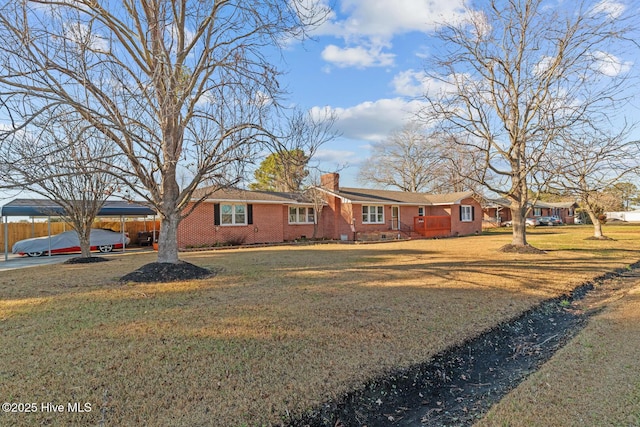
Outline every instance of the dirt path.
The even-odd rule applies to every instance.
[[[313,415],[289,424],[293,426],[325,427],[382,426],[426,427],[431,426],[468,426],[484,416],[488,409],[539,367],[584,327],[590,316],[598,311],[589,308],[611,297],[613,292],[622,292],[640,280],[640,262],[628,271],[608,274],[576,289],[568,296],[546,301],[512,321],[501,325],[462,345],[439,354],[425,363],[370,382],[361,389],[345,396],[339,401],[327,403]],[[619,285],[613,289],[604,285],[614,277]]]

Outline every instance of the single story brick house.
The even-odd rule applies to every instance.
[[[215,191],[198,204],[188,216],[181,221],[178,230],[178,244],[180,248],[207,246],[226,243],[244,244],[285,242],[303,238],[317,238],[343,240],[379,240],[400,238],[445,237],[476,234],[481,232],[482,224],[481,206],[473,192],[463,192],[437,195],[431,194],[357,188],[340,188],[338,173],[322,175],[320,187],[315,187],[313,193],[298,193],[270,192],[229,189]],[[208,190],[203,189],[194,194],[194,199],[200,199]]]

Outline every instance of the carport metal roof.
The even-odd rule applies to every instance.
[[[57,203],[53,201],[44,199],[16,199],[0,207],[0,216],[17,216],[40,217],[58,216],[65,215],[65,209]],[[108,216],[116,216],[129,217],[154,215],[157,213],[146,204],[139,202],[134,203],[125,201],[106,201],[97,216],[101,217]]]

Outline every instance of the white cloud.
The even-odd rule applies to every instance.
[[[464,13],[465,0],[396,0],[392,2],[388,0],[341,0],[339,14],[335,14],[317,31],[320,33],[333,35],[347,39],[356,36],[381,37],[390,39],[395,35],[413,31],[426,32],[432,31],[442,22],[459,19]]]
[[[353,67],[362,68],[376,66],[388,66],[393,65],[395,54],[383,53],[381,46],[377,47],[373,47],[368,49],[362,46],[342,48],[335,45],[329,45],[322,51],[322,58],[326,61],[334,64],[339,67]]]
[[[543,56],[533,68],[533,72],[536,77],[539,77],[543,75],[547,72],[548,72],[550,68],[555,60],[555,58],[550,56]]]
[[[606,76],[613,77],[623,74],[629,71],[634,63],[630,62],[622,62],[617,56],[601,51],[597,51],[592,54],[595,60],[595,64],[596,70]]]
[[[95,52],[109,52],[109,44],[107,39],[97,34],[92,32],[89,26],[83,23],[76,22],[67,24],[64,27],[64,34],[67,39],[78,46],[85,47]]]
[[[335,128],[343,137],[356,140],[372,142],[377,142],[387,138],[392,131],[401,127],[409,120],[413,119],[415,115],[425,104],[418,101],[407,101],[399,98],[383,99],[372,102],[365,102],[349,108],[333,108],[333,112],[338,116]]]
[[[435,95],[441,93],[445,93],[455,89],[454,81],[454,77],[450,76],[446,78],[438,79],[429,76],[423,71],[417,71],[410,69],[402,72],[395,75],[391,83],[394,88],[395,93],[402,96],[413,97],[418,97],[428,95]],[[466,77],[462,75],[459,75],[458,79]]]
[[[323,59],[340,67],[356,66],[360,68],[376,66],[392,66],[396,56],[388,51],[392,48],[391,41],[394,36],[416,31],[426,33],[434,30],[443,22],[460,21],[465,14],[464,8],[465,0],[396,0],[392,3],[387,0],[340,0],[339,9],[331,14],[326,22],[313,32],[317,35],[333,36],[344,40],[345,46],[341,47],[333,44],[326,47],[322,55]]]
[[[614,0],[603,0],[595,6],[592,10],[593,14],[603,13],[607,15],[612,19],[616,19],[620,17],[626,8],[624,4]]]

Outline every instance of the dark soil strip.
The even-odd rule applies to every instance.
[[[620,275],[620,271],[602,276],[594,281],[576,288],[571,295],[546,301],[515,319],[500,325],[459,346],[446,350],[424,363],[369,382],[362,389],[349,393],[337,401],[328,402],[302,418],[289,422],[287,426],[328,427],[375,426],[469,426],[482,417],[490,407],[537,369],[586,325],[589,314],[571,308],[571,302],[581,299],[594,288],[594,284]],[[640,263],[636,263],[631,267],[638,268]]]

